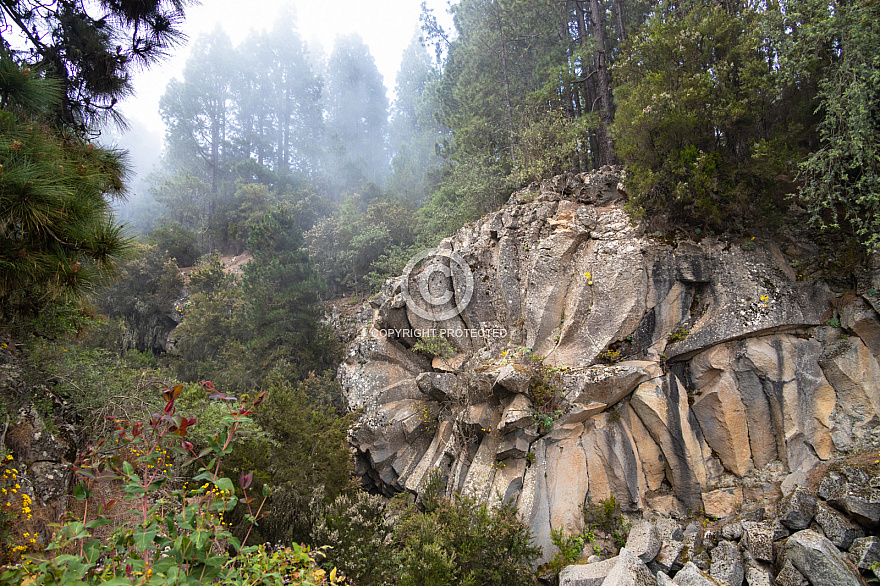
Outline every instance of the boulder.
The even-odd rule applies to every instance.
[[[559,586],[601,586],[613,568],[617,565],[618,557],[614,557],[606,560],[588,564],[567,566],[559,573]]]
[[[692,562],[688,562],[674,577],[673,583],[679,586],[719,586],[718,581],[710,575],[704,572]]]
[[[753,559],[764,562],[773,562],[773,527],[768,523],[760,522],[742,521],[742,528],[743,532],[742,541],[742,546],[749,554]]]
[[[873,528],[880,525],[880,489],[862,486],[847,482],[828,493],[828,503],[846,512],[858,522],[864,526]]]
[[[626,549],[647,564],[655,559],[661,547],[661,541],[656,526],[650,521],[643,520],[637,522],[631,527],[626,544]]]
[[[657,569],[667,572],[671,572],[676,571],[681,568],[683,564],[682,555],[686,547],[684,542],[676,540],[664,541],[663,542],[654,560],[652,567],[656,566]]]
[[[835,494],[842,494],[841,491],[847,482],[846,477],[841,473],[831,469],[822,480],[819,487],[818,494],[819,497],[826,501],[832,500]]]
[[[701,538],[704,549],[710,550],[718,545],[720,537],[719,531],[713,528],[707,528],[703,530]]]
[[[662,542],[668,542],[674,540],[681,540],[683,535],[681,525],[673,519],[665,518],[660,518],[653,522],[658,532],[658,535]]]
[[[705,572],[710,572],[711,566],[711,559],[709,554],[706,550],[698,551],[691,550],[689,558],[699,569]]]
[[[655,577],[639,557],[625,547],[620,550],[617,563],[609,573],[602,584],[602,586],[655,586],[657,583]]]
[[[789,562],[804,576],[808,577],[813,584],[825,584],[839,586],[861,586],[861,580],[855,567],[850,563],[846,559],[830,540],[811,530],[807,529],[793,534],[786,542],[784,550],[784,559]]]
[[[716,547],[711,550],[712,562],[710,568],[710,575],[714,578],[726,582],[731,586],[741,586],[744,578],[744,568],[741,556],[739,550],[735,544],[729,541],[721,541]]]
[[[773,521],[771,525],[772,531],[772,541],[776,542],[786,538],[791,534],[791,532],[778,518]]]
[[[799,531],[808,528],[814,517],[817,499],[815,495],[805,489],[799,488],[781,500],[778,506],[778,517],[781,523],[792,531]]]
[[[800,571],[794,566],[790,560],[786,560],[784,563],[782,568],[775,578],[775,582],[777,586],[809,586],[809,583]]]
[[[745,579],[747,586],[773,586],[774,582],[771,570],[767,567],[756,564],[750,564],[746,567],[745,574]]]
[[[822,528],[824,534],[834,545],[840,549],[845,550],[849,549],[855,539],[859,538],[864,536],[864,531],[857,525],[853,523],[843,515],[823,502],[818,502],[816,506],[815,520]]]
[[[873,565],[880,562],[880,537],[874,536],[855,539],[849,550],[850,557],[858,568],[863,569],[868,569]]]
[[[722,526],[721,534],[724,539],[733,541],[737,541],[743,537],[743,527],[741,519],[737,519]]]

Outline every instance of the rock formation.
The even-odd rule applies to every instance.
[[[370,302],[372,310],[338,372],[351,407],[364,413],[351,437],[364,483],[385,494],[407,490],[417,494],[430,473],[440,474],[448,492],[459,491],[489,502],[512,501],[530,525],[547,558],[552,557],[551,529],[582,530],[584,499],[600,502],[613,494],[624,510],[685,514],[701,510],[719,517],[734,511],[744,500],[759,501],[791,493],[816,465],[840,453],[864,448],[877,440],[880,406],[880,321],[877,314],[880,271],[864,276],[859,293],[841,297],[823,280],[804,277],[793,268],[815,255],[809,244],[696,234],[691,238],[645,233],[623,210],[614,168],[587,175],[563,176],[514,194],[504,208],[462,228],[419,268],[389,282]],[[827,546],[806,535],[790,556],[796,566],[809,563],[810,550]],[[866,516],[874,515],[873,500],[852,498],[843,505]]]

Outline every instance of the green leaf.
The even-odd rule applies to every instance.
[[[223,491],[228,491],[232,494],[234,487],[232,480],[224,477],[219,479],[214,482],[217,488]]]
[[[127,586],[131,584],[131,580],[124,576],[120,577],[115,577],[109,580],[100,582],[104,586]]]
[[[81,501],[87,499],[92,495],[84,483],[77,483],[74,489],[73,495],[76,499]]]
[[[83,546],[83,554],[86,559],[89,563],[96,563],[102,549],[100,540],[95,539],[88,542]]]
[[[139,551],[144,551],[152,544],[158,533],[158,531],[154,529],[145,531],[134,533],[133,538],[134,536],[135,545]]]
[[[111,524],[112,520],[102,516],[88,523],[86,526],[89,529],[93,529],[107,525]]]

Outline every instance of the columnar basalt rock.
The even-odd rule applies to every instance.
[[[878,438],[872,431],[880,420],[880,325],[874,299],[866,295],[838,296],[824,281],[798,277],[789,264],[809,248],[758,240],[748,242],[703,235],[700,240],[647,234],[629,219],[617,197],[618,170],[607,168],[592,174],[560,177],[514,194],[504,208],[464,227],[438,246],[442,251],[424,271],[433,275],[423,291],[416,271],[386,282],[338,371],[351,407],[363,412],[350,437],[364,484],[387,495],[404,490],[418,492],[429,472],[438,470],[448,493],[463,491],[494,504],[501,499],[514,503],[544,549],[544,562],[552,556],[551,529],[582,530],[581,507],[589,496],[595,504],[613,495],[624,511],[657,510],[674,515],[703,510],[707,504],[721,517],[752,495],[788,494],[805,481],[810,470],[844,450],[855,450]],[[876,498],[851,488],[837,496],[845,510],[873,519]],[[443,335],[444,352],[431,356],[413,345]],[[412,309],[445,288],[450,295],[426,314]],[[469,295],[469,302],[453,317],[441,313]],[[836,314],[845,328],[824,325]],[[880,273],[867,276],[874,288],[880,287]]]

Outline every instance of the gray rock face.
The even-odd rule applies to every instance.
[[[858,572],[845,558],[837,548],[826,538],[811,530],[803,530],[792,535],[786,542],[784,556],[803,576],[807,577],[814,584],[826,584],[840,586],[859,586],[861,582]]]
[[[567,566],[559,573],[559,586],[601,586],[613,568],[617,565],[618,557],[614,557],[606,560],[588,564]]]
[[[744,578],[744,568],[741,556],[739,550],[735,544],[729,541],[721,541],[712,551],[712,563],[710,567],[710,575],[718,580],[726,582],[732,586],[741,586]]]
[[[778,507],[779,519],[782,524],[792,531],[799,531],[808,528],[814,517],[817,500],[815,495],[803,489],[798,488],[788,496],[781,500]]]
[[[876,536],[860,538],[855,540],[849,550],[849,554],[858,568],[863,569],[868,569],[874,564],[880,562],[880,539]]]
[[[816,507],[815,521],[821,526],[826,537],[838,548],[844,550],[848,550],[855,539],[859,538],[864,536],[864,531],[858,526],[850,521],[843,515],[826,504],[819,501]]]
[[[614,496],[625,512],[642,511],[650,507],[681,516],[700,510],[719,518],[733,514],[749,496],[735,479],[766,475],[772,491],[791,491],[815,465],[869,437],[880,410],[880,366],[873,352],[880,341],[880,323],[870,302],[856,303],[839,315],[859,337],[840,340],[838,329],[823,326],[832,290],[822,281],[799,281],[779,246],[763,241],[752,251],[713,237],[668,244],[645,234],[611,198],[621,177],[617,169],[605,168],[597,173],[557,177],[513,195],[505,208],[491,213],[441,242],[430,266],[448,268],[438,283],[451,295],[441,306],[424,305],[419,272],[389,280],[373,299],[337,373],[349,404],[363,413],[349,439],[356,453],[356,468],[366,486],[388,495],[405,490],[417,493],[430,469],[441,469],[448,495],[458,490],[490,503],[500,497],[514,503],[544,551],[541,562],[552,558],[551,530],[582,531],[581,505],[589,496],[595,504]],[[854,493],[840,502],[866,523],[880,515],[880,499]],[[455,356],[428,358],[411,350],[418,338],[438,337],[442,330]],[[803,512],[789,512],[787,527],[804,529]],[[465,297],[470,299],[455,316],[440,313]]]
[[[434,399],[440,401],[457,397],[456,389],[457,377],[451,373],[439,373],[426,372],[419,374],[415,379],[420,391]]]
[[[655,586],[657,583],[655,576],[638,556],[625,547],[621,549],[617,559],[617,563],[608,575],[601,586]]]
[[[626,549],[630,552],[638,557],[645,563],[653,561],[659,552],[661,545],[658,531],[655,525],[649,521],[639,521],[632,526],[626,542]]]

